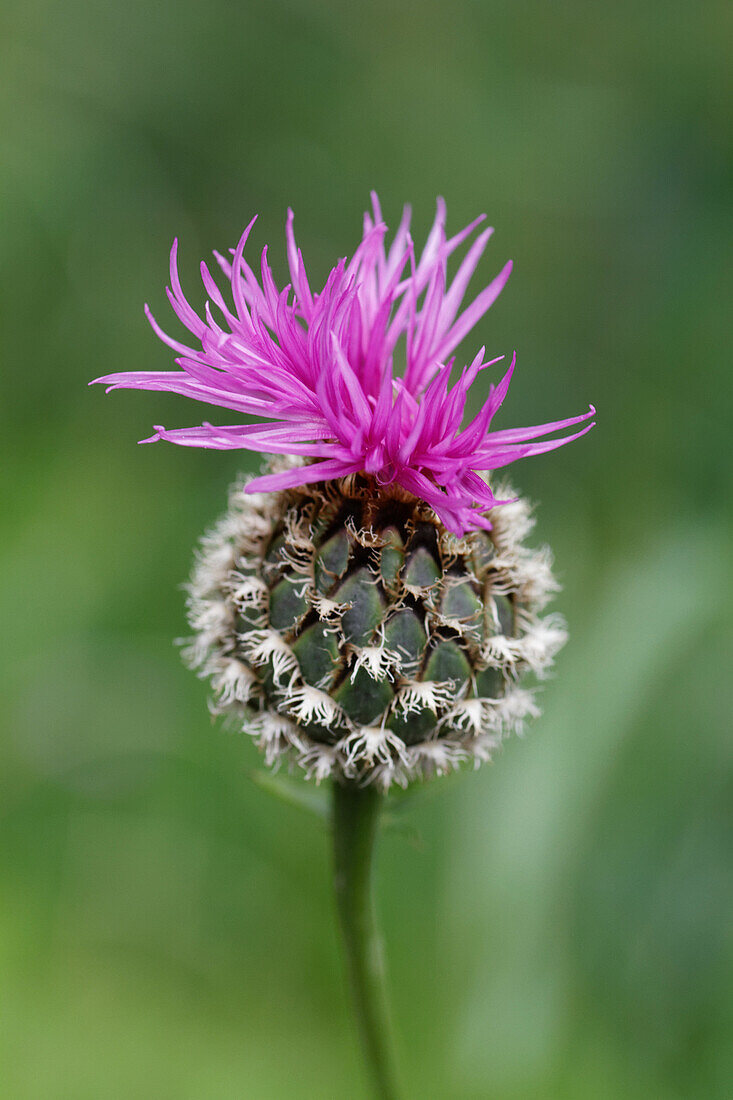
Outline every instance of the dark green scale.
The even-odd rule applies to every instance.
[[[484,605],[477,591],[477,585],[470,578],[456,583],[449,583],[445,589],[440,604],[441,613],[448,619],[457,621],[464,632],[468,634],[479,643],[483,640],[485,632]]]
[[[428,708],[422,708],[418,711],[407,714],[400,712],[391,714],[386,723],[389,729],[398,735],[408,745],[417,743],[430,737],[436,727],[436,715]]]
[[[371,644],[380,625],[384,619],[386,600],[380,585],[367,567],[363,566],[346,578],[334,592],[333,597],[338,603],[349,605],[342,615],[341,622],[345,640],[355,646],[363,647]]]
[[[279,532],[271,542],[263,558],[263,574],[268,583],[274,583],[275,579],[282,574],[286,568],[287,564],[283,556],[283,552],[286,548],[286,540],[283,532]]]
[[[318,550],[314,561],[315,586],[321,593],[328,593],[333,587],[335,583],[346,571],[349,558],[349,537],[346,529],[342,528],[324,543]]]
[[[394,690],[389,680],[376,680],[362,667],[357,671],[352,684],[350,676],[346,676],[331,694],[353,722],[361,726],[369,726],[376,722],[389,706],[394,696]]]
[[[504,675],[500,669],[493,668],[489,668],[475,673],[476,696],[482,698],[489,698],[493,699],[498,698],[504,693],[505,687],[505,682]]]
[[[308,612],[310,604],[305,594],[305,585],[302,577],[291,578],[286,576],[283,580],[279,581],[270,592],[269,599],[269,625],[280,631],[291,631]]]
[[[300,634],[292,644],[292,648],[298,661],[304,681],[309,685],[328,690],[332,687],[342,663],[337,640],[332,628],[321,622],[315,622]]]
[[[408,547],[405,563],[402,570],[401,579],[405,586],[412,588],[433,588],[441,578],[441,570],[440,565],[427,547],[419,545],[414,552],[410,553]]]
[[[457,685],[463,685],[470,679],[471,671],[471,666],[463,648],[456,641],[448,640],[441,640],[434,647],[430,653],[425,665],[423,679],[438,682],[451,681]]]
[[[380,573],[383,584],[388,591],[394,591],[400,586],[400,575],[403,568],[405,559],[403,539],[396,527],[390,526],[381,533],[386,542],[379,555]]]
[[[385,643],[388,649],[399,654],[403,658],[405,671],[414,673],[421,664],[427,647],[427,635],[420,616],[414,611],[410,609],[404,609],[396,612],[386,623],[384,630]]]

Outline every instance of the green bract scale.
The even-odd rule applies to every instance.
[[[242,485],[233,489],[228,512],[201,545],[189,590],[189,619],[195,635],[186,653],[192,665],[212,681],[215,712],[228,712],[261,746],[270,765],[284,757],[302,767],[309,777],[344,776],[383,787],[451,769],[466,760],[486,761],[505,734],[520,729],[525,719],[538,713],[531,690],[518,684],[523,671],[544,675],[566,636],[560,616],[540,616],[555,588],[547,549],[527,549],[523,541],[533,525],[529,507],[520,499],[489,512],[493,530],[471,532],[460,539],[445,529],[429,506],[399,489],[395,494],[364,475],[272,494],[247,494]]]

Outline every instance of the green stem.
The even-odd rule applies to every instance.
[[[385,966],[382,944],[376,926],[372,893],[372,865],[382,794],[372,786],[360,788],[356,784],[333,782],[333,801],[334,882],[353,1004],[365,1059],[371,1073],[375,1096],[382,1100],[395,1100],[397,1095],[393,1075],[391,1049],[391,1033],[387,1003]]]

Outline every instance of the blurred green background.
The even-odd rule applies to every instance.
[[[118,369],[165,369],[171,358],[147,328],[143,300],[166,322],[167,251],[179,235],[185,288],[200,303],[197,261],[235,242],[246,220],[259,211],[254,248],[269,241],[277,272],[284,273],[283,221],[289,203],[315,282],[356,243],[371,186],[394,225],[404,200],[414,204],[418,240],[431,221],[437,192],[446,196],[452,230],[483,210],[498,229],[480,269],[486,283],[509,256],[517,264],[509,286],[464,350],[518,351],[518,369],[501,427],[567,416],[597,403],[600,425],[582,443],[514,469],[514,481],[540,505],[538,537],[553,544],[571,635],[530,736],[509,742],[492,767],[435,786],[409,816],[422,844],[388,834],[380,848],[379,903],[389,954],[405,1096],[460,1100],[725,1098],[733,1078],[731,935],[731,596],[730,329],[730,13],[723,3],[437,2],[302,0],[184,3],[5,0],[0,15],[2,430],[3,495],[0,559],[2,762],[0,785],[1,1092],[11,1100],[358,1098],[365,1095],[334,930],[325,830],[258,789],[247,776],[259,759],[245,739],[209,723],[205,686],[183,669],[171,639],[185,631],[181,590],[196,539],[222,510],[229,481],[256,464],[249,456],[134,445],[154,424],[198,424],[202,410],[173,396],[87,390],[89,378]]]

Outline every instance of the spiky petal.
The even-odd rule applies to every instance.
[[[449,284],[446,261],[484,221],[483,215],[451,238],[445,236],[445,203],[439,198],[433,227],[418,259],[409,233],[410,211],[408,207],[389,247],[377,197],[372,194],[372,212],[365,215],[363,237],[351,259],[337,262],[320,293],[313,293],[293,231],[293,211],[287,211],[286,240],[291,282],[279,290],[263,248],[258,276],[243,256],[255,219],[248,224],[230,259],[215,257],[231,288],[231,303],[226,300],[204,262],[200,272],[209,299],[201,317],[183,295],[177,268],[177,241],[171,250],[168,297],[175,314],[193,337],[192,347],[168,336],[145,307],[153,330],[176,352],[177,372],[120,372],[94,380],[110,387],[169,391],[259,419],[260,423],[169,429],[159,426],[148,441],[163,439],[186,446],[289,454],[311,462],[253,480],[250,491],[275,491],[364,472],[385,486],[394,482],[429,504],[447,528],[459,535],[489,523],[484,513],[498,503],[480,472],[501,468],[520,458],[553,450],[590,430],[593,407],[582,415],[522,429],[491,431],[491,424],[507,393],[515,358],[496,387],[492,385],[482,410],[466,427],[462,427],[467,396],[479,373],[504,358],[486,360],[483,347],[450,387],[454,350],[495,301],[510,275],[510,261],[465,308],[462,303],[469,283],[493,230],[484,228],[474,239]],[[395,371],[395,350],[404,339],[404,371]],[[581,423],[585,426],[565,437],[546,438]]]

